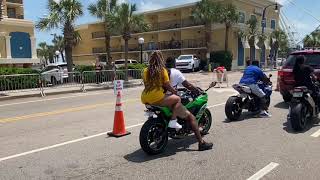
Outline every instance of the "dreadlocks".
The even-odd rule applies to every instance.
[[[157,51],[153,52],[150,58],[149,63],[148,72],[145,81],[145,91],[148,92],[152,91],[154,89],[159,89],[161,88],[163,72],[165,67],[162,54],[160,51]]]

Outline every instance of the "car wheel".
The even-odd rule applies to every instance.
[[[282,94],[283,100],[286,102],[290,102],[292,97],[293,96],[289,93],[285,93],[287,94]]]

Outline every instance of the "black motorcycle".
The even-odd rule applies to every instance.
[[[319,113],[319,109],[317,104],[315,102],[311,95],[311,91],[306,87],[304,86],[300,86],[302,87],[296,87],[294,88],[292,93],[292,97],[289,109],[288,121],[290,121],[293,130],[296,131],[301,131],[305,129],[308,121],[314,120],[315,123],[319,123],[319,119],[317,118]]]
[[[238,121],[242,113],[243,109],[247,109],[250,112],[259,112],[260,108],[260,98],[253,94],[250,88],[250,87],[244,85],[234,84],[233,87],[235,90],[239,92],[239,94],[234,96],[229,97],[225,105],[225,113],[229,121]],[[264,92],[266,94],[267,102],[266,101],[268,108],[270,105],[270,101],[272,93],[272,82],[271,84],[270,79],[272,76],[270,73],[269,78],[269,83],[265,83],[261,81],[257,83],[260,89],[261,88]]]

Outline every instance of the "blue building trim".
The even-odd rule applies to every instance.
[[[10,41],[11,45],[11,54],[12,58],[32,58],[31,42],[29,34],[24,32],[12,32],[10,33],[11,39]]]

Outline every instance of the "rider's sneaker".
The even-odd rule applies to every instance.
[[[213,143],[202,142],[204,143],[199,143],[198,148],[199,151],[203,151],[212,149],[213,145]]]
[[[272,115],[266,111],[263,111],[258,115],[262,118],[268,118],[272,117]]]
[[[168,124],[169,128],[177,129],[181,129],[183,127],[176,121],[178,120],[170,120],[169,125]]]

